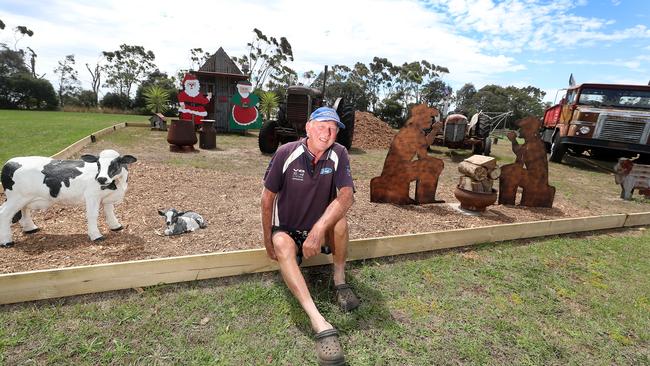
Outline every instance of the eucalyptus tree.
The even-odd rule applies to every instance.
[[[107,77],[105,85],[112,88],[117,93],[130,98],[131,91],[133,86],[140,83],[150,73],[156,69],[154,62],[155,56],[153,52],[141,46],[122,44],[117,51],[103,51],[102,53],[108,63],[103,67]]]
[[[58,84],[59,82],[58,94],[60,106],[64,106],[65,102],[65,99],[70,97],[76,92],[80,85],[78,78],[78,72],[74,69],[75,59],[73,54],[69,55],[66,55],[63,60],[58,61],[58,66],[54,69],[54,73],[58,76]]]
[[[276,38],[271,36],[267,36],[260,30],[254,27],[255,38],[247,44],[248,53],[239,57],[232,57],[232,60],[247,74],[254,89],[264,88],[269,78],[273,76],[277,78],[282,78],[288,71],[285,67],[287,62],[294,60],[292,48],[288,40],[284,37]]]

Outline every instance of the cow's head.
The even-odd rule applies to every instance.
[[[622,157],[618,159],[618,163],[615,165],[614,169],[615,173],[622,175],[628,175],[632,169],[634,165],[633,161],[627,158]]]
[[[173,208],[170,209],[166,211],[160,210],[158,210],[159,215],[165,217],[165,221],[168,226],[176,224],[178,217],[182,216],[185,212],[179,211]]]
[[[103,150],[98,156],[90,155],[82,155],[81,158],[84,162],[91,163],[96,163],[98,166],[98,171],[95,178],[102,188],[108,187],[121,177],[123,176],[127,169],[127,165],[138,161],[135,157],[128,155],[120,156],[118,152],[114,150]]]

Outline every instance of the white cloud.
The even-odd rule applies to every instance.
[[[540,60],[530,59],[526,61],[530,62],[529,63],[541,65],[547,65],[553,64],[557,63],[553,60]]]
[[[305,1],[233,1],[217,0],[208,2],[160,0],[156,1],[99,0],[91,2],[58,0],[31,2],[20,0],[3,0],[0,17],[7,25],[0,38],[12,40],[10,28],[24,24],[35,31],[34,37],[22,40],[19,45],[32,47],[37,53],[37,71],[52,79],[56,63],[68,54],[75,54],[80,77],[88,86],[89,76],[83,65],[87,63],[94,65],[102,51],[115,50],[123,43],[143,46],[156,54],[156,65],[173,76],[177,70],[190,67],[189,50],[198,46],[212,53],[222,46],[230,56],[239,56],[246,52],[245,46],[254,36],[252,30],[255,26],[268,35],[287,37],[293,48],[296,61],[289,65],[299,73],[310,70],[320,71],[324,65],[367,63],[375,56],[385,57],[396,64],[423,59],[449,68],[451,73],[443,78],[457,88],[470,81],[478,87],[489,83],[504,84],[504,77],[527,69],[517,58],[531,51],[545,52],[555,46],[577,48],[590,42],[618,42],[628,39],[650,38],[650,29],[643,25],[611,30],[615,23],[610,19],[577,16],[570,12],[584,4],[570,0],[548,1],[528,0],[432,0],[428,2],[409,0],[363,0],[353,1],[333,0],[321,5]],[[648,63],[643,58],[621,60],[628,69],[640,70]],[[554,63],[546,57],[529,63],[541,65]]]
[[[458,27],[471,37],[479,38],[484,41],[485,51],[495,49],[501,52],[521,52],[525,50],[549,50],[559,46],[565,47],[598,42],[612,42],[625,40],[650,38],[650,30],[644,25],[637,25],[623,29],[608,29],[616,24],[614,20],[574,15],[571,11],[588,4],[586,0],[578,1],[563,0],[550,2],[535,0],[508,0],[500,2],[489,0],[430,0],[429,5],[438,10],[447,13]]]
[[[245,44],[253,39],[252,28],[257,27],[267,35],[286,36],[293,48],[296,61],[290,66],[300,73],[309,70],[321,70],[324,64],[352,64],[357,61],[368,63],[375,56],[385,57],[396,64],[423,59],[450,68],[454,80],[465,81],[500,73],[522,70],[523,66],[514,59],[499,52],[484,52],[481,41],[456,34],[443,15],[425,9],[421,4],[408,0],[352,1],[335,0],[319,7],[317,14],[311,2],[278,1],[268,4],[264,2],[239,2],[213,1],[200,4],[200,12],[192,14],[186,10],[192,6],[179,7],[177,1],[164,0],[154,3],[123,0],[87,3],[61,0],[42,4],[33,8],[34,14],[18,14],[0,10],[0,18],[11,25],[24,24],[35,31],[35,36],[20,45],[35,48],[38,54],[37,68],[51,76],[56,63],[67,54],[75,54],[81,79],[87,81],[89,77],[83,64],[94,64],[102,51],[116,50],[123,43],[143,46],[156,54],[156,64],[163,70],[173,75],[179,69],[189,67],[189,50],[198,46],[211,53],[221,45],[231,57],[245,53]]]
[[[627,59],[618,58],[610,60],[574,60],[565,62],[566,64],[583,65],[601,65],[619,67],[623,67],[631,69],[637,71],[641,70],[641,66],[646,66],[650,61],[650,55],[640,55],[635,57]]]

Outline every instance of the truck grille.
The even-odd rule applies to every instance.
[[[638,144],[640,143],[645,144],[648,137],[648,128],[650,128],[650,121],[640,117],[609,115],[601,116],[597,133],[593,136],[596,138],[613,141]]]

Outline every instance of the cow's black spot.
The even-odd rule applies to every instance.
[[[117,160],[118,159],[115,159],[111,161],[107,171],[108,176],[112,178],[120,172],[122,167]]]
[[[12,190],[14,183],[13,176],[15,171],[23,165],[16,162],[8,162],[3,166],[0,178],[0,181],[5,190]]]
[[[83,173],[77,168],[83,168],[85,163],[83,161],[71,160],[54,160],[44,166],[42,172],[45,176],[43,183],[49,188],[51,197],[57,198],[63,183],[66,187],[70,187],[70,181]]]

